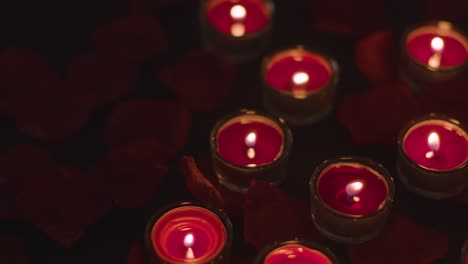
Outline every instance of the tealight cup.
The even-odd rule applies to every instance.
[[[218,53],[223,54],[234,62],[244,62],[254,59],[259,56],[266,48],[270,42],[274,13],[274,3],[270,0],[201,0],[199,14],[203,44],[206,49]]]
[[[412,121],[402,128],[399,136],[398,143],[397,171],[400,179],[403,184],[408,190],[425,197],[435,199],[441,199],[451,197],[456,195],[463,191],[468,181],[468,137],[466,128],[457,120],[438,114],[431,114]]]
[[[407,29],[403,35],[401,42],[401,52],[400,75],[413,89],[415,93],[423,92],[421,87],[431,83],[439,83],[449,81],[457,81],[466,80],[466,75],[468,72],[468,39],[464,33],[451,23],[447,21],[433,21],[422,24]]]
[[[274,185],[282,183],[286,176],[286,172],[292,144],[292,133],[282,120],[251,110],[245,110],[226,116],[216,123],[211,132],[210,140],[213,168],[218,181],[227,188],[236,192],[246,193],[250,185],[251,180],[255,178],[266,181]]]
[[[318,166],[311,177],[309,185],[311,194],[311,211],[313,223],[321,233],[332,240],[348,243],[359,243],[367,241],[377,236],[384,227],[394,198],[394,186],[393,179],[384,167],[366,158],[354,157],[341,157],[335,159],[327,160]]]
[[[256,264],[302,264],[306,263],[321,264],[339,264],[338,258],[336,256],[329,248],[318,244],[302,240],[297,239],[293,240],[274,243],[267,246],[261,251],[257,255],[253,263]]]
[[[263,62],[261,71],[262,81],[262,89],[263,93],[262,98],[265,107],[271,114],[283,118],[289,125],[303,125],[312,124],[322,119],[333,110],[336,88],[339,77],[339,70],[337,62],[333,59],[320,53],[306,49],[302,45],[297,47],[280,51],[273,54],[265,58]]]
[[[150,219],[147,224],[145,232],[145,244],[152,263],[171,264],[196,263],[199,264],[215,264],[228,263],[230,258],[230,250],[233,238],[231,222],[224,212],[217,208],[208,204],[196,202],[182,202],[169,205],[156,212]]]

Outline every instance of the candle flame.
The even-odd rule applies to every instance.
[[[439,37],[434,37],[431,42],[431,46],[434,51],[437,52],[441,52],[444,48],[445,44],[443,39]]]
[[[241,37],[245,35],[245,25],[242,23],[234,23],[231,27],[231,34],[235,37]]]
[[[428,145],[431,150],[436,152],[437,151],[439,150],[440,146],[440,139],[439,135],[435,132],[433,132],[429,134],[428,139]]]
[[[440,147],[440,140],[439,136],[436,132],[432,132],[428,137],[428,145],[431,150],[426,153],[425,157],[428,159],[433,158]]]
[[[230,14],[232,18],[236,20],[240,20],[245,19],[246,15],[247,15],[247,11],[245,7],[241,5],[234,5],[230,10]]]
[[[252,147],[256,144],[256,134],[254,132],[250,132],[246,137],[245,139],[245,143],[247,146],[251,148]]]
[[[355,181],[346,185],[345,190],[347,195],[350,197],[356,202],[360,200],[360,198],[355,196],[358,194],[362,191],[363,187],[363,183],[359,181]]]
[[[191,248],[193,246],[194,242],[194,236],[191,234],[187,234],[184,239],[184,246],[188,248]]]
[[[298,85],[302,85],[306,84],[309,80],[309,75],[307,73],[303,72],[296,72],[293,76],[292,81],[293,79],[294,84]]]

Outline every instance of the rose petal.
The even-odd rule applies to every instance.
[[[193,197],[200,200],[216,205],[220,208],[224,208],[224,202],[223,198],[221,194],[213,183],[206,179],[202,172],[198,168],[196,163],[193,157],[186,157],[188,156],[182,158],[181,167],[182,171],[186,178],[186,184]]]
[[[385,19],[385,0],[361,0],[353,1],[341,0],[321,1],[309,0],[310,7],[313,14],[314,22],[314,28],[319,31],[332,32],[354,35],[364,35],[384,25]]]
[[[156,139],[166,146],[168,151],[173,154],[182,149],[186,142],[189,129],[191,125],[191,114],[185,106],[177,102],[144,100],[134,100],[125,102],[118,105],[113,111],[104,133],[106,143],[110,145],[116,145],[124,143],[134,139]]]
[[[128,63],[110,61],[102,57],[94,55],[83,55],[73,59],[68,69],[68,80],[73,84],[77,86],[90,91],[96,98],[98,104],[105,104],[113,101],[117,98],[123,96],[136,87],[137,75],[137,70],[136,65]]]
[[[396,57],[396,50],[394,47],[394,36],[392,30],[382,30],[373,33],[358,41],[355,50],[355,58],[358,69],[375,85],[386,83],[396,80],[396,70],[397,66]]]
[[[151,15],[154,9],[157,8],[170,7],[179,5],[185,3],[185,0],[130,0],[130,6],[131,14],[136,15]]]
[[[38,89],[48,86],[50,82],[54,81],[58,78],[55,73],[50,70],[43,58],[29,50],[17,48],[11,48],[0,54],[0,85],[2,92],[0,99],[0,113],[13,114],[16,108],[16,102],[21,95],[31,90]]]
[[[309,207],[299,203],[295,200],[289,198],[281,191],[267,182],[253,180],[249,190],[247,194],[244,215],[244,239],[249,243],[260,249],[272,242],[279,241],[289,240],[299,236],[306,237],[310,240],[321,240],[317,232],[313,231]]]
[[[29,262],[26,256],[25,248],[23,240],[15,236],[11,235],[2,235],[0,238],[0,248],[2,248],[2,254],[0,254],[0,263],[19,264],[25,264]]]
[[[163,182],[168,171],[168,168],[166,163],[169,156],[167,149],[156,140],[136,140],[112,148],[106,155],[104,159],[97,164],[91,173],[108,189],[115,203],[124,208],[134,208],[143,206],[151,198],[158,188]]]
[[[185,157],[181,163],[181,170],[185,176],[187,187],[194,197],[200,200],[214,204],[223,209],[228,214],[234,216],[242,216],[245,199],[244,195],[230,190],[221,185],[213,174],[211,163],[207,160],[195,161],[193,157]]]
[[[60,141],[72,136],[78,132],[87,123],[90,111],[95,103],[94,97],[85,90],[70,87],[64,82],[57,82],[45,89],[37,89],[29,91],[21,96],[18,101],[16,116],[16,124],[18,129],[23,133],[34,138],[47,141]]]
[[[451,117],[456,118],[467,125],[468,119],[468,111],[466,107],[468,104],[468,85],[462,83],[448,82],[444,83],[428,85],[422,92],[421,99],[422,108],[427,112],[432,112],[441,113]]]
[[[150,16],[130,16],[122,17],[118,20],[98,26],[92,36],[93,41],[95,46],[103,55],[115,60],[131,62],[141,62],[149,60],[154,56],[162,54],[168,50],[168,42],[166,34],[163,28],[155,19]]]
[[[396,144],[398,135],[401,128],[409,121],[426,112],[422,108],[418,98],[412,96],[409,89],[405,84],[399,83],[392,83],[383,85],[372,90],[358,95],[349,95],[345,97],[338,110],[337,115],[338,120],[348,129],[351,134],[353,142],[357,144]]]
[[[132,244],[127,257],[127,264],[150,264],[150,263],[146,255],[144,247],[141,243],[137,242],[136,242]]]
[[[437,0],[426,0],[426,12],[429,18],[435,20],[448,20],[452,22],[458,23],[462,23],[466,21],[466,11],[468,8],[468,2],[464,0],[447,0],[443,1]]]
[[[0,177],[0,219],[15,219],[17,215],[15,203],[17,194],[22,188],[24,184],[45,173],[55,170],[55,163],[51,155],[46,151],[36,146],[23,144],[18,144],[9,148],[7,152],[0,156],[0,166],[1,170]]]
[[[19,195],[17,201],[18,208],[25,219],[30,221],[40,229],[47,233],[50,237],[67,247],[72,247],[79,239],[88,225],[94,223],[109,211],[111,207],[110,199],[93,189],[88,179],[76,169],[64,168],[50,173],[44,174],[27,183],[22,191]]]
[[[420,225],[414,222],[408,217],[394,212],[390,217],[388,225],[381,235],[375,239],[365,243],[349,246],[348,253],[351,263],[362,264],[373,264],[377,263],[382,264],[392,264],[396,263],[403,264],[426,263],[430,263],[444,256],[448,250],[448,240],[446,236],[437,231]]]
[[[166,66],[159,74],[160,80],[166,85],[171,88],[180,99],[194,111],[207,112],[211,111],[223,105],[229,94],[234,82],[236,70],[234,66],[225,59],[214,54],[199,50],[190,50],[179,62]]]

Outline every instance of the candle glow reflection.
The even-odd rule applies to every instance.
[[[431,42],[431,47],[435,53],[429,58],[428,65],[433,68],[439,68],[441,63],[442,56],[441,53],[444,48],[445,44],[442,38],[438,37],[434,37]]]
[[[433,132],[429,134],[428,139],[428,145],[431,150],[427,152],[425,156],[429,159],[434,157],[437,151],[439,150],[440,146],[440,140],[439,135],[435,132]]]
[[[350,199],[351,200],[355,202],[359,202],[361,197],[357,196],[362,190],[363,188],[363,183],[359,181],[355,181],[346,185],[345,189],[346,193]]]
[[[184,245],[187,249],[186,255],[186,259],[193,259],[195,258],[194,253],[192,249],[192,247],[194,243],[194,236],[191,234],[187,234],[184,239]]]

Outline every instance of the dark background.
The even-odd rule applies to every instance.
[[[49,65],[63,75],[72,56],[93,51],[89,36],[96,25],[129,14],[129,3],[123,0],[110,1],[106,0],[56,1],[8,1],[1,9],[1,48],[14,47],[27,47],[47,57]],[[115,209],[103,219],[88,228],[82,238],[73,249],[65,249],[30,224],[21,222],[0,222],[0,232],[17,234],[26,240],[26,251],[32,263],[124,263],[131,243],[142,239],[146,220],[154,210],[170,202],[190,198],[174,159],[169,179],[145,209]],[[294,138],[294,150],[287,182],[281,188],[299,198],[308,199],[307,182],[315,165],[325,159],[339,155],[356,154],[367,156],[381,163],[395,176],[394,164],[397,146],[378,146],[359,147],[353,146],[349,134],[332,115],[311,127],[293,128]],[[312,27],[313,16],[305,0],[276,1],[276,14],[271,51],[297,44],[320,48],[337,59],[341,68],[341,81],[339,87],[338,101],[347,93],[359,92],[371,88],[370,84],[354,65],[354,50],[356,38],[332,33],[315,33]],[[167,63],[177,58],[187,49],[200,46],[196,1],[180,7],[158,9],[153,12],[156,19],[160,21],[170,36],[170,53],[140,66],[138,90],[126,98],[173,98],[173,94],[161,84],[151,80],[151,74]],[[450,246],[449,256],[439,263],[455,263],[463,240],[468,237],[468,215],[466,207],[446,201],[430,201],[406,192],[397,180],[395,208],[421,223],[427,224],[448,235]],[[46,144],[22,135],[16,130],[14,120],[3,116],[0,121],[3,135],[0,139],[0,144],[3,149],[15,143],[31,143],[41,145],[52,151],[57,160],[83,168],[88,167],[105,148],[99,137],[105,119],[109,116],[112,105],[95,111],[89,124],[76,136],[61,144]],[[213,124],[218,118],[242,107],[260,109],[259,69],[260,59],[250,63],[242,64],[229,100],[221,109],[212,113],[195,113],[189,141],[183,154],[190,154],[202,159],[209,157],[208,135]],[[424,12],[424,0],[395,0],[386,2],[386,24],[398,34],[408,25],[424,21],[427,17]],[[243,243],[242,236],[242,220],[233,218],[236,234],[234,250],[250,258],[256,253],[254,249]],[[333,248],[342,259],[347,260],[342,246],[331,244]],[[468,23],[466,19],[458,25],[467,30]]]

